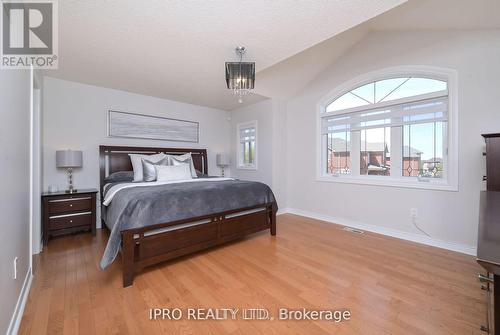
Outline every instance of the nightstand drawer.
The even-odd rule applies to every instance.
[[[96,196],[98,192],[96,189],[82,189],[70,194],[64,191],[53,193],[42,193],[43,215],[43,235],[44,245],[47,245],[50,237],[61,236],[82,231],[90,231],[94,236],[96,231]]]
[[[52,214],[72,212],[79,211],[90,211],[92,207],[92,197],[80,197],[78,198],[68,198],[54,199],[49,201],[49,213]]]
[[[49,219],[49,229],[54,230],[63,229],[87,225],[90,226],[92,221],[92,212],[84,212],[82,213],[67,215],[51,216]]]

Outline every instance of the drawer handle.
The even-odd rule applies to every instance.
[[[82,212],[76,213],[66,214],[51,216],[50,215],[49,219],[53,219],[69,217],[79,216],[84,215],[89,215],[93,213],[90,211],[86,211],[88,212]]]
[[[478,278],[480,282],[485,283],[492,283],[494,282],[493,279],[492,279],[488,276],[482,275],[484,274],[478,274]]]
[[[73,207],[73,204],[70,204],[70,207]]]
[[[73,220],[68,221],[71,223],[73,223]]]
[[[68,198],[53,200],[48,201],[51,203],[63,202],[67,202],[83,200],[88,200],[92,198],[90,197],[80,197],[76,198]]]

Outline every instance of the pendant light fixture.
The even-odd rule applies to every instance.
[[[235,51],[240,60],[239,62],[226,62],[225,65],[226,80],[227,88],[233,90],[233,92],[238,98],[238,102],[241,103],[243,102],[243,97],[249,93],[250,91],[254,89],[255,77],[255,62],[243,62],[242,59],[246,51],[245,47],[237,47]]]

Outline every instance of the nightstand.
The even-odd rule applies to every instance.
[[[51,193],[46,192],[42,194],[42,209],[43,231],[43,237],[44,245],[47,245],[49,237],[64,235],[82,231],[91,231],[94,236],[96,232],[96,195],[99,190],[93,189],[81,189],[74,193],[57,192]]]

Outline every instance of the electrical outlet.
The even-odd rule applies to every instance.
[[[410,217],[415,218],[418,216],[418,212],[417,208],[411,208],[410,211]]]
[[[13,279],[16,280],[18,275],[18,268],[17,270],[18,266],[17,265],[18,261],[18,257],[15,257],[13,261]]]

